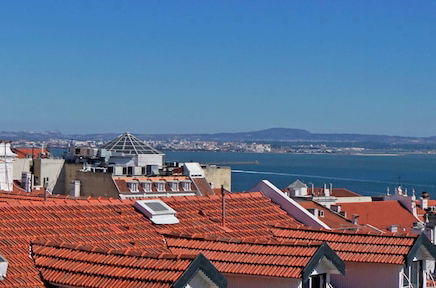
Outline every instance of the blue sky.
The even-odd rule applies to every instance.
[[[113,132],[128,131],[146,133],[247,131],[273,127],[303,128],[315,132],[346,132],[420,136],[436,135],[436,1],[18,1],[0,2],[0,91],[1,107],[0,130],[59,130],[66,133]]]

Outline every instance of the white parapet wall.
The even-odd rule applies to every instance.
[[[10,143],[5,141],[0,141],[0,190],[7,191],[13,191],[13,162],[17,156],[17,155],[12,152],[10,148]]]
[[[259,192],[263,193],[266,197],[270,198],[274,203],[278,205],[291,216],[300,222],[310,227],[321,228],[331,230],[331,228],[300,205],[294,200],[289,197],[283,192],[267,180],[263,180],[255,186],[246,192]]]

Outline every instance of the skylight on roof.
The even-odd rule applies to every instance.
[[[140,154],[161,154],[161,152],[153,148],[142,141],[133,135],[129,133],[125,133],[105,144],[100,147],[101,149],[105,149],[109,151],[127,154],[139,155]]]
[[[5,257],[0,255],[0,280],[4,280],[4,279],[6,276],[8,268],[8,262]]]
[[[135,202],[134,207],[155,224],[175,224],[180,223],[176,216],[176,211],[169,206],[161,200],[139,200]]]

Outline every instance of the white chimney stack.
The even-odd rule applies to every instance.
[[[358,224],[359,215],[355,214],[353,214],[352,217],[352,223],[356,225]]]
[[[324,195],[325,197],[329,197],[330,196],[330,192],[332,192],[327,188],[327,184],[324,184]]]
[[[79,180],[74,180],[71,182],[70,191],[70,196],[75,197],[80,197],[80,186],[81,184]]]
[[[25,191],[26,192],[31,192],[32,190],[32,174],[29,172],[22,172],[21,185],[21,186]]]
[[[13,162],[17,155],[12,152],[10,146],[10,142],[0,140],[0,190],[11,192],[13,189]]]

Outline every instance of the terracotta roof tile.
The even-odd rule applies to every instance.
[[[323,216],[319,216],[319,220],[320,220],[326,224],[334,230],[341,230],[368,231],[368,228],[353,224],[351,221],[344,217],[317,203],[313,201],[298,201],[299,204],[306,209],[318,209],[318,211],[323,211]]]
[[[353,203],[344,203],[338,204],[341,206],[341,210],[346,212],[347,218],[351,219],[352,215],[358,215],[359,219],[358,220],[360,224],[369,224],[385,231],[389,231],[388,228],[392,225],[397,225],[400,232],[411,232],[414,223],[419,221],[418,219],[397,201],[391,200],[384,201],[363,202]]]
[[[333,188],[331,195],[337,197],[362,197],[362,195],[344,188]],[[307,188],[308,194],[315,196],[324,196],[323,188],[317,188],[315,187],[313,191],[311,188]]]
[[[303,269],[308,263],[319,247],[322,243],[310,244],[289,244],[275,240],[262,242],[234,241],[231,239],[217,238],[213,239],[209,238],[181,237],[167,235],[166,239],[169,249],[174,253],[203,253],[215,266],[221,273],[239,274],[276,277],[293,278],[301,278]]]
[[[370,262],[396,264],[403,264],[407,255],[414,243],[416,236],[400,236],[365,233],[352,233],[336,232],[302,228],[282,227],[277,226],[272,228],[272,232],[277,239],[297,240],[306,241],[314,240],[327,242],[332,249],[345,261],[356,262]]]
[[[79,287],[151,287],[154,285],[161,287],[171,287],[174,282],[179,278],[191,263],[196,255],[176,255],[167,253],[155,254],[144,253],[142,250],[132,255],[132,251],[126,250],[122,250],[116,253],[111,253],[110,250],[95,252],[92,246],[88,247],[80,247],[76,249],[60,245],[46,244],[32,244],[31,253],[36,267],[41,272],[43,280],[53,285],[65,285]]]

